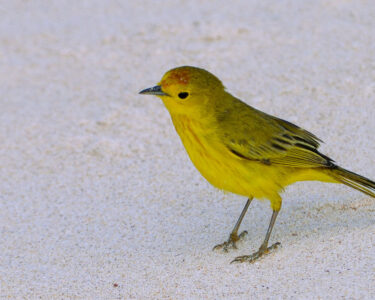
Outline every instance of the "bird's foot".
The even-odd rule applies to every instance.
[[[238,263],[247,262],[252,263],[254,262],[263,256],[269,254],[271,250],[278,248],[279,245],[282,245],[278,242],[271,246],[267,248],[268,247],[263,247],[261,246],[258,251],[250,255],[239,256],[234,259],[231,263]]]
[[[218,250],[222,249],[224,252],[228,252],[229,249],[237,249],[237,244],[236,246],[237,241],[238,241],[244,238],[248,233],[247,231],[243,231],[240,235],[237,235],[237,233],[231,233],[229,239],[223,243],[221,244],[216,245],[213,249],[214,250]]]

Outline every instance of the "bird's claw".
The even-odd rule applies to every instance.
[[[239,235],[231,233],[229,239],[223,243],[221,244],[219,244],[213,247],[213,250],[218,250],[222,249],[224,252],[228,252],[230,248],[231,249],[237,249],[237,247],[236,243],[248,234],[248,232],[246,231],[244,231]]]
[[[278,242],[267,248],[262,248],[262,247],[256,252],[251,255],[247,255],[241,256],[236,257],[231,263],[239,263],[246,262],[253,263],[260,258],[265,255],[269,254],[270,251],[274,249],[278,248],[279,245],[282,245]]]

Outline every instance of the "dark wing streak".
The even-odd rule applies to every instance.
[[[227,148],[228,150],[235,155],[240,158],[243,159],[250,161],[254,161],[259,162],[266,165],[271,165],[271,163],[269,159],[255,159],[247,157],[236,151],[228,147]]]
[[[316,148],[320,147],[319,146],[323,141],[316,136],[310,132],[301,128],[298,126],[288,121],[279,118],[273,117],[274,119],[278,124],[280,126],[287,132],[286,135],[292,135],[292,137],[302,142],[303,142],[307,143]]]
[[[333,160],[327,156],[319,152],[315,147],[310,144],[304,143],[299,139],[292,139],[287,141],[287,143],[282,143],[285,141],[281,136],[273,138],[269,145],[261,145],[257,148],[261,150],[262,155],[250,155],[254,151],[247,150],[245,154],[244,150],[240,152],[227,145],[228,150],[239,158],[248,160],[249,161],[257,161],[267,165],[276,164],[294,167],[334,167],[335,165]],[[281,155],[274,157],[275,151]],[[258,157],[263,156],[265,157]]]

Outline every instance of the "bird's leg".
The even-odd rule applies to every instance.
[[[237,249],[236,242],[242,238],[248,233],[247,231],[243,231],[239,236],[238,234],[238,230],[242,221],[244,217],[253,198],[253,197],[247,199],[247,201],[244,208],[243,209],[240,216],[237,221],[230,235],[228,240],[221,244],[216,245],[213,249],[213,250],[217,250],[222,249],[227,253],[230,248]]]
[[[269,247],[268,246],[269,239],[275,222],[279,211],[274,209],[271,219],[264,241],[257,252],[256,252],[251,255],[246,255],[237,257],[230,263],[237,262],[248,262],[252,263],[264,255],[269,253],[272,250],[277,248],[280,244],[279,242],[276,243]]]

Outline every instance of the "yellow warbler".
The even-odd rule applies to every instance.
[[[342,183],[375,198],[375,182],[340,167],[331,159],[318,151],[320,140],[313,134],[291,123],[255,109],[228,93],[219,79],[207,71],[196,67],[184,66],[168,71],[157,86],[143,90],[139,93],[159,96],[170,113],[174,125],[192,162],[204,177],[217,188],[248,197],[246,204],[227,241],[213,248],[227,250],[231,247],[236,248],[236,243],[246,232],[237,235],[241,222],[253,198],[270,200],[273,213],[264,241],[258,251],[253,254],[237,257],[233,262],[252,262],[276,247],[280,244],[267,245],[282,202],[280,194],[286,186],[298,181],[316,180],[334,183]]]

